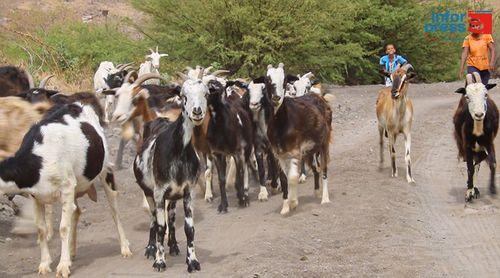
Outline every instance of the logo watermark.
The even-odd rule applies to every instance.
[[[468,31],[474,33],[491,34],[492,30],[492,11],[476,11],[460,12],[447,10],[442,12],[432,12],[430,20],[424,24],[424,33],[426,38],[430,41],[442,40],[451,42],[454,41],[463,41],[463,35]]]

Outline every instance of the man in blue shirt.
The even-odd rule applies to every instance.
[[[401,56],[396,54],[396,49],[394,44],[387,44],[385,47],[385,51],[387,55],[381,57],[380,62],[380,69],[381,73],[385,76],[385,86],[388,87],[392,86],[392,81],[390,75],[398,68],[407,63],[407,60]]]

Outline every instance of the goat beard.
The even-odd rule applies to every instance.
[[[476,136],[481,136],[483,133],[483,127],[484,121],[482,120],[479,121],[475,120],[474,121],[473,131],[472,134]]]

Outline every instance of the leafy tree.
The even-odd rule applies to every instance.
[[[267,64],[284,62],[289,72],[302,73],[310,70],[326,81],[353,84],[379,82],[378,63],[384,43],[391,42],[397,44],[400,53],[408,57],[419,73],[421,79],[425,81],[452,80],[456,74],[461,42],[466,33],[459,33],[457,41],[446,41],[448,34],[428,34],[424,32],[424,22],[430,21],[433,9],[441,7],[440,1],[436,1],[374,0],[341,1],[337,0],[279,0],[273,1],[257,0],[253,1],[235,0],[193,0],[189,1],[167,0],[132,0],[133,5],[151,16],[151,21],[142,30],[169,52],[174,60],[173,67],[179,69],[180,65],[209,64],[216,62],[240,76],[253,76],[262,75]],[[447,3],[446,9],[455,8],[459,11],[466,11],[464,4]]]

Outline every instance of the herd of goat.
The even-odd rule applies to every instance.
[[[168,55],[159,53],[156,47],[137,71],[131,64],[115,65],[111,62],[102,62],[94,76],[94,92],[66,94],[45,88],[50,76],[43,79],[37,87],[28,71],[12,66],[0,67],[0,160],[0,192],[9,196],[20,195],[33,200],[35,220],[41,252],[40,274],[51,272],[51,257],[47,245],[52,236],[52,203],[61,202],[62,208],[60,227],[61,253],[56,276],[69,277],[72,258],[76,255],[77,222],[81,213],[77,198],[87,195],[96,201],[95,180],[99,178],[110,205],[113,218],[118,231],[122,256],[127,257],[131,254],[117,208],[117,192],[105,134],[107,123],[114,122],[121,126],[121,139],[114,167],[122,167],[123,150],[133,138],[137,152],[133,165],[133,172],[137,183],[143,192],[144,206],[148,209],[151,219],[149,238],[144,255],[154,258],[153,267],[160,272],[166,268],[164,242],[166,234],[169,255],[179,255],[174,226],[176,203],[182,199],[184,211],[184,228],[187,240],[186,262],[189,273],[201,269],[195,252],[192,192],[202,171],[205,178],[205,200],[213,201],[212,171],[215,164],[221,196],[218,211],[222,214],[228,210],[226,187],[229,173],[234,172],[236,193],[240,207],[249,205],[249,174],[256,173],[259,186],[258,201],[268,200],[268,187],[274,192],[281,191],[283,200],[281,214],[285,215],[298,206],[297,186],[305,177],[306,165],[311,169],[314,179],[314,192],[323,204],[329,202],[328,179],[329,148],[332,141],[332,95],[326,94],[311,72],[301,75],[286,75],[282,62],[276,67],[269,65],[265,75],[251,80],[228,78],[228,71],[197,66],[176,74],[178,79],[168,82],[159,73],[160,58]],[[491,173],[490,192],[495,193],[495,154],[493,141],[498,129],[498,110],[486,92],[495,85],[482,85],[479,75],[468,74],[466,87],[456,91],[463,94],[454,117],[455,136],[460,156],[467,162],[468,174],[466,201],[470,201],[480,193],[472,182],[481,161],[487,159]],[[394,144],[398,134],[403,134],[405,141],[405,158],[408,182],[413,182],[410,154],[413,107],[407,91],[414,73],[409,63],[392,73],[393,86],[380,90],[376,106],[380,137],[380,159],[383,163],[383,140],[387,136],[393,176],[397,176]],[[162,79],[166,85],[160,85]]]

